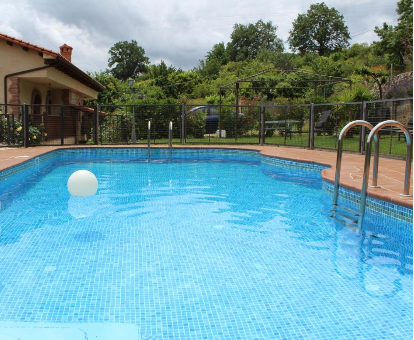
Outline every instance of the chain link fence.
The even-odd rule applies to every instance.
[[[67,105],[0,105],[0,146],[66,145],[89,144],[113,145],[118,144],[147,144],[149,135],[151,144],[166,144],[168,140],[168,131],[169,121],[173,124],[173,144],[250,144],[296,146],[310,148],[333,149],[337,148],[339,134],[344,126],[351,121],[361,119],[368,121],[374,126],[383,121],[391,119],[401,122],[412,132],[413,127],[413,98],[403,98],[368,102],[262,106],[254,105],[188,105],[184,104],[156,105],[71,106]],[[384,155],[406,156],[406,142],[404,134],[398,128],[386,128],[380,131],[380,153]],[[363,152],[368,129],[361,127],[355,127],[347,133],[343,147],[345,151]],[[148,122],[150,122],[150,134],[148,134]]]

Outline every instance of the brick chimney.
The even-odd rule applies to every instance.
[[[71,62],[71,57],[73,48],[70,46],[66,44],[60,46],[60,54],[66,59],[70,62]]]

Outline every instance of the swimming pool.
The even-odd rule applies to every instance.
[[[272,159],[254,152],[226,150],[174,150],[171,157],[168,150],[153,150],[149,162],[146,149],[74,149],[56,151],[20,166],[0,173],[0,334],[14,334],[25,329],[31,332],[61,331],[69,339],[93,339],[100,329],[100,339],[412,339],[412,223],[406,218],[399,219],[368,211],[361,237],[330,217],[331,196],[320,177],[322,167]],[[96,196],[84,198],[71,197],[65,188],[68,177],[78,169],[90,169],[99,179],[99,188]]]

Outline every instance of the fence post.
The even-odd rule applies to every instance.
[[[265,109],[264,105],[261,106],[260,117],[260,132],[261,130],[260,137],[260,145],[264,145],[265,141]]]
[[[61,145],[64,145],[64,110],[62,104],[60,107],[60,111],[61,127]]]
[[[364,154],[365,149],[366,133],[366,129],[363,125],[359,128],[361,129],[360,138],[360,154]],[[365,121],[367,121],[367,108],[366,103],[364,100],[362,103],[362,108],[361,112],[362,116],[361,119]]]
[[[314,105],[315,104],[311,103],[310,110],[309,129],[309,137],[308,146],[310,149],[314,149],[314,110]]]
[[[5,136],[3,136],[5,143],[6,141],[9,146],[12,142],[13,136],[14,121],[13,123],[13,119],[11,123],[10,122],[11,118],[15,117],[14,116],[10,116],[6,114],[4,115],[4,119],[6,123],[7,132],[3,131],[3,129],[0,129],[0,140],[3,134]],[[0,118],[1,120],[1,116]]]
[[[236,105],[235,122],[234,128],[235,130],[235,141],[237,144],[237,134],[238,126],[237,122],[239,114],[239,109],[240,111],[239,104],[239,84],[240,83],[236,82]],[[219,136],[221,133],[221,131],[219,131]]]
[[[392,120],[396,120],[396,116],[394,116],[394,108],[395,104],[394,101],[391,101],[390,118]],[[391,126],[390,133],[390,137],[389,150],[389,154],[392,154],[392,150],[393,136],[393,129]],[[385,119],[387,119],[386,117]]]
[[[22,120],[23,138],[23,147],[26,148],[28,147],[29,131],[29,119],[28,108],[27,104],[23,104]]]
[[[186,104],[184,103],[182,103],[181,108],[181,144],[184,145],[185,143],[186,136],[185,125],[185,120]]]
[[[98,145],[99,143],[99,104],[96,104],[96,106],[94,109],[94,132],[93,137],[94,141],[94,145]]]

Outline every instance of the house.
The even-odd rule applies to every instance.
[[[66,138],[74,138],[76,144],[82,141],[82,134],[85,129],[82,122],[87,115],[91,116],[91,109],[78,107],[87,99],[97,99],[97,94],[105,89],[102,85],[77,67],[71,61],[73,47],[63,44],[60,48],[60,52],[56,52],[22,40],[0,33],[0,106],[4,106],[3,113],[11,114],[17,119],[21,118],[23,104],[29,104],[29,120],[31,125],[36,126],[42,124],[45,128],[49,139],[65,137]],[[63,110],[56,104],[65,105]]]

